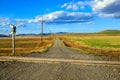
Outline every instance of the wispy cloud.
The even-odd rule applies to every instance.
[[[120,0],[96,0],[93,2],[93,6],[91,7],[93,7],[93,11],[97,13],[102,17],[107,17],[116,18],[120,18]]]
[[[89,22],[87,23],[93,22],[94,16],[93,12],[94,13],[98,13],[96,14],[102,17],[105,17],[120,18],[120,0],[88,0],[84,1],[73,2],[63,3],[65,4],[61,5],[61,8],[65,8],[67,10],[72,9],[70,10],[75,10],[84,9],[86,5],[92,6],[91,7],[93,10],[94,11],[89,13],[81,12],[75,12],[61,11],[57,11],[42,15],[39,15],[37,16],[33,19],[17,19],[11,20],[10,18],[6,18],[0,17],[0,26],[7,26],[13,23],[18,24],[20,26],[25,26],[26,23],[40,23],[42,19],[45,20],[46,23],[49,24],[59,24],[74,23],[82,23]],[[48,10],[49,12],[49,9],[45,9]]]
[[[26,22],[30,19],[15,19],[15,22]]]
[[[0,17],[0,26],[6,26],[10,24],[11,20],[8,18],[6,18]]]
[[[63,3],[65,4],[61,5],[61,8],[65,8],[67,10],[75,10],[84,9],[86,5],[90,5],[90,1],[83,1],[85,2],[81,1],[75,2],[71,1],[73,2]]]
[[[91,7],[93,11],[93,13],[97,13],[97,16],[103,17],[116,18],[120,18],[120,8],[119,10],[120,6],[120,0],[88,0],[84,1],[80,1],[76,2],[73,1],[65,3],[62,5],[61,4],[61,8],[65,8],[67,10],[76,10],[74,11],[78,10],[85,9],[86,6],[91,6]]]
[[[29,19],[15,19],[15,24],[16,24],[20,27],[25,27],[26,25],[25,24],[29,22]]]

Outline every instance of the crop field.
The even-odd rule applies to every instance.
[[[107,55],[120,56],[120,37],[118,34],[117,36],[102,34],[67,34],[69,35],[65,35],[61,37],[61,38],[66,46],[71,47],[77,49],[78,49],[83,52],[85,53],[97,55]]]
[[[32,53],[37,52],[41,52],[46,51],[51,45],[52,47],[53,38],[51,38],[47,36],[43,37],[43,41],[41,44],[40,37],[41,36],[26,36],[22,37],[16,37],[15,42],[15,47],[16,45],[15,51],[16,49],[16,55],[21,56],[22,56]],[[3,56],[9,55],[13,55],[12,52],[12,40],[9,36],[9,39],[8,37],[6,38],[0,38],[0,55]]]

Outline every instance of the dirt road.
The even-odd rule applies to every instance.
[[[105,60],[112,61],[110,60],[114,61],[113,60],[117,61],[115,60],[120,61],[120,58],[116,57],[108,56],[95,56],[82,53],[76,50],[71,49],[64,46],[63,47],[63,43],[58,39],[60,38],[57,38],[54,43],[53,47],[48,50],[50,51],[43,53],[36,53],[28,55],[30,57],[37,57],[41,58],[39,57],[44,58],[42,57],[47,58],[51,58],[66,59],[76,59],[80,60],[78,59],[83,60]]]
[[[61,43],[59,39],[57,38],[52,48],[50,48],[48,52],[42,53],[34,53],[27,56],[27,57],[47,59],[48,61],[43,63],[24,62],[18,62],[14,61],[10,62],[5,62],[1,61],[0,64],[0,80],[120,80],[120,65],[114,66],[105,66],[97,64],[93,65],[74,64],[72,64],[66,61],[73,60],[77,61],[84,60],[90,61],[88,60],[97,61],[102,61],[100,60],[109,61],[120,61],[120,59],[118,58],[107,56],[109,57],[103,56],[95,56],[91,55],[83,54],[75,50],[69,49],[70,48],[65,48]],[[57,59],[61,61],[58,63],[52,63],[54,62],[49,63],[47,62],[52,59],[54,61],[54,59]],[[63,60],[65,61],[62,61]]]

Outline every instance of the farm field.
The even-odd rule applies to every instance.
[[[116,56],[120,56],[120,35],[116,34],[118,35],[113,34],[115,35],[111,34],[113,35],[108,34],[110,35],[106,34],[69,34],[65,35],[62,35],[61,38],[66,46],[74,48],[79,50],[84,53],[92,54],[97,55],[109,55]]]
[[[41,44],[40,37],[41,36],[24,36],[22,37],[16,37],[15,41],[16,49],[15,47],[16,52],[16,56],[24,56],[31,53],[38,52],[43,52],[47,50],[48,48],[52,46],[52,43],[54,39],[51,38],[47,36],[43,37],[43,41]],[[7,55],[11,56],[13,55],[12,52],[12,42],[10,41],[12,41],[10,37],[5,37],[7,38],[0,38],[0,56],[7,56],[5,55],[9,56]]]

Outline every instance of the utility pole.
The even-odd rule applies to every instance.
[[[12,25],[10,26],[12,30],[11,34],[12,32],[12,52],[15,57],[15,39],[16,27],[15,25]]]
[[[52,37],[52,33],[50,29],[49,31],[49,38],[51,41]]]
[[[41,44],[43,40],[43,26],[44,22],[42,18],[41,25]]]

